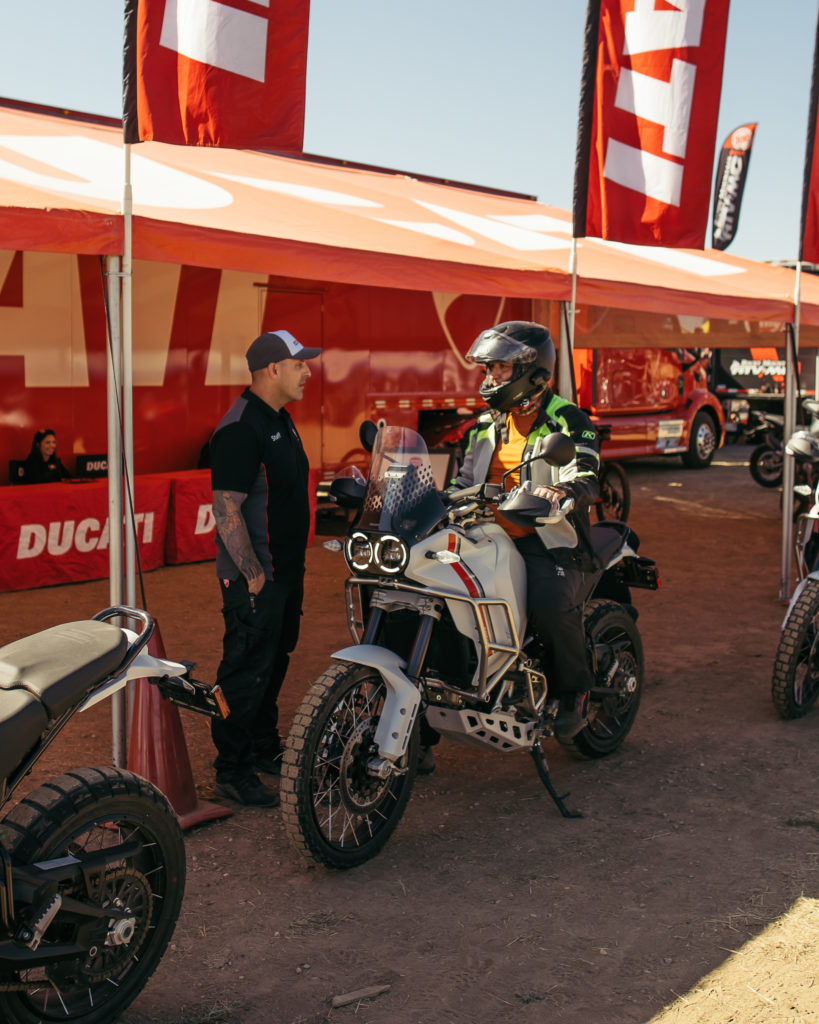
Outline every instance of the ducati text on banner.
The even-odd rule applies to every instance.
[[[629,243],[703,248],[708,217],[713,154],[721,85],[729,0],[591,0],[588,7],[575,178],[575,237],[587,235]]]
[[[123,109],[125,142],[153,141],[177,144],[301,152],[303,139],[309,0],[254,0],[241,6],[217,0],[126,0]]]

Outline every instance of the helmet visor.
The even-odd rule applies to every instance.
[[[525,365],[536,362],[537,352],[533,347],[508,336],[489,330],[479,335],[470,348],[465,357],[467,361],[475,363],[506,362]]]

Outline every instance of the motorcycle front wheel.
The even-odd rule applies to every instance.
[[[772,697],[775,709],[782,718],[788,720],[802,717],[816,702],[819,695],[819,581],[808,579],[807,583],[791,609],[783,628],[775,656],[772,680]]]
[[[595,687],[610,689],[611,695],[592,694],[588,714],[588,724],[572,738],[558,738],[562,745],[583,757],[596,758],[608,755],[620,746],[635,721],[642,693],[644,660],[641,639],[633,619],[623,607],[615,602],[604,600],[590,601],[583,620],[588,646],[596,652]]]
[[[67,857],[91,861],[82,881],[60,894],[97,908],[117,908],[117,918],[87,916],[62,909],[46,929],[38,951],[78,941],[89,924],[100,934],[84,953],[37,968],[14,969],[0,960],[0,1019],[6,1024],[38,1024],[55,1021],[105,1024],[118,1018],[142,990],[163,956],[178,919],[185,883],[185,849],[177,818],[163,795],[143,778],[112,767],[77,769],[48,782],[21,801],[2,823],[4,842],[14,865],[25,865]],[[124,852],[100,868],[99,857],[108,849],[122,846]]]
[[[294,718],[283,759],[280,789],[283,822],[290,837],[306,859],[335,868],[350,868],[369,860],[381,850],[401,819],[412,789],[418,757],[418,727],[413,728],[406,754],[385,778],[368,773],[368,764],[378,757],[375,734],[385,702],[386,684],[373,668],[341,662],[328,669],[307,692]]]
[[[752,478],[761,486],[767,488],[773,488],[781,485],[783,476],[783,455],[781,451],[776,451],[764,443],[753,450],[750,457],[749,467]]]

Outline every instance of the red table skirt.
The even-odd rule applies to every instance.
[[[109,541],[107,479],[89,481],[0,488],[0,591],[11,591],[108,577],[109,567]],[[163,565],[215,559],[215,526],[211,505],[210,473],[207,469],[138,476],[134,485],[136,534],[142,570],[148,571]],[[313,544],[317,471],[310,471],[311,529],[308,543]]]

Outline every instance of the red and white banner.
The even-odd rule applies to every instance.
[[[714,192],[714,209],[712,225],[712,247],[724,251],[733,239],[737,230],[740,210],[755,131],[757,123],[749,123],[736,128],[723,143],[719,159]]]
[[[574,195],[574,234],[638,244],[704,248],[709,211],[714,148],[720,96],[729,0],[590,0],[587,17]]]
[[[817,121],[817,107],[819,103],[819,18],[817,24],[810,98],[808,127],[803,185],[800,237],[800,260],[819,264],[819,152],[816,143]]]
[[[125,142],[156,141],[174,144],[301,152],[303,139],[309,0],[126,0],[125,25],[123,125]]]
[[[210,471],[206,469],[177,472],[172,475],[171,496],[165,554],[167,564],[177,564],[214,559],[216,555],[215,534],[215,521],[212,509],[212,495]]]
[[[109,536],[107,480],[11,487],[0,488],[0,591],[11,591],[107,577],[109,570]],[[135,531],[142,569],[147,571],[164,564],[166,525],[171,480],[163,475],[148,475],[135,478]]]

